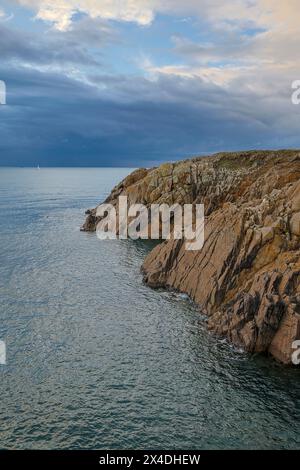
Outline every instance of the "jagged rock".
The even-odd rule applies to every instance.
[[[184,240],[167,240],[156,246],[146,258],[142,267],[145,283],[152,287],[171,287],[189,295],[208,316],[208,328],[218,334],[226,337],[232,342],[250,352],[269,353],[281,362],[291,363],[293,341],[300,338],[300,152],[296,151],[254,151],[238,153],[225,153],[203,158],[196,158],[147,170],[137,170],[114,188],[106,201],[116,205],[118,195],[127,195],[131,203],[155,204],[168,203],[204,203],[206,218],[204,248],[199,251],[186,251]],[[95,208],[89,212],[82,230],[95,230],[97,221]]]
[[[300,212],[294,214],[293,215],[290,222],[290,229],[292,234],[296,236],[300,237]]]

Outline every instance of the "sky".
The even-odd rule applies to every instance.
[[[0,79],[6,83],[6,105],[0,105],[0,166],[101,166],[148,167],[162,162],[222,151],[270,148],[300,148],[300,107],[291,102],[292,82],[300,79],[300,29],[298,23],[300,8],[299,0],[184,0],[0,0]]]

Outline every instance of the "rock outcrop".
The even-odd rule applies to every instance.
[[[217,334],[227,337],[234,344],[250,352],[268,353],[283,363],[290,364],[293,351],[293,342],[300,339],[300,151],[256,151],[237,153],[223,153],[203,158],[196,158],[171,164],[164,164],[157,168],[137,170],[116,186],[106,201],[116,205],[118,195],[127,195],[129,203],[156,204],[169,203],[203,203],[205,207],[205,245],[200,251],[186,251],[184,240],[166,240],[155,247],[146,258],[142,267],[145,283],[152,287],[170,287],[188,294],[208,316],[208,328]],[[82,230],[95,230],[97,222],[96,209],[91,209]]]

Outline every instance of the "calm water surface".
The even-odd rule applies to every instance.
[[[143,285],[139,269],[143,259],[151,247],[151,242],[113,241],[99,241],[94,234],[80,233],[79,228],[84,218],[84,211],[104,198],[115,184],[128,173],[129,169],[0,169],[0,338],[7,343],[7,366],[0,366],[0,448],[95,448],[99,449],[152,448],[185,449],[208,448],[298,448],[300,441],[300,372],[285,368],[263,358],[249,357],[207,332],[204,320],[194,306],[181,296],[170,292],[154,291]]]

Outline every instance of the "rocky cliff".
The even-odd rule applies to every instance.
[[[118,195],[127,195],[130,203],[141,203],[147,205],[154,203],[204,203],[206,217],[204,247],[199,251],[186,251],[184,240],[167,240],[155,247],[145,260],[142,267],[145,283],[152,287],[170,287],[188,294],[208,316],[208,328],[248,351],[270,354],[283,363],[291,363],[293,341],[300,338],[300,151],[254,151],[238,153],[223,153],[203,158],[196,158],[172,164],[164,164],[157,168],[136,170],[115,187],[106,202],[116,204]],[[95,230],[97,222],[96,209],[88,210],[83,230]]]

